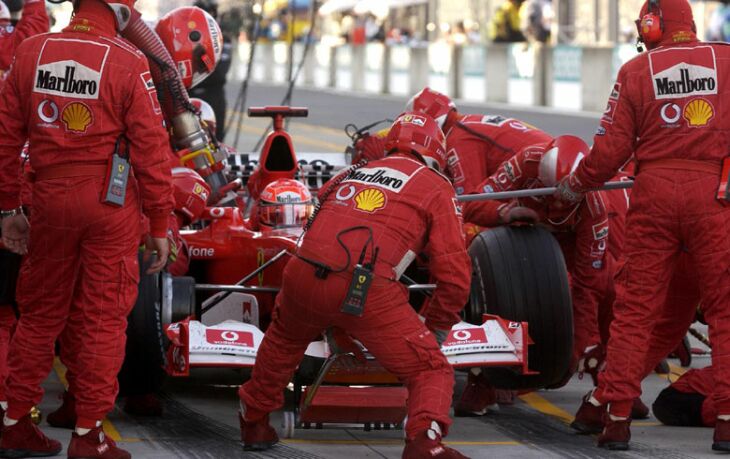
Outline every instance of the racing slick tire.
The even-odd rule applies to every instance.
[[[127,337],[124,362],[118,377],[120,389],[119,396],[143,395],[158,392],[165,379],[164,365],[166,361],[165,356],[165,341],[161,310],[161,277],[159,273],[146,275],[145,271],[151,262],[143,263],[140,255],[139,265],[141,270],[137,300],[128,318]]]
[[[466,309],[466,320],[471,323],[482,324],[482,313],[494,314],[506,320],[527,322],[529,335],[534,343],[528,350],[528,367],[539,374],[524,375],[507,368],[489,367],[483,369],[491,384],[498,388],[515,390],[544,388],[559,384],[570,371],[570,363],[573,344],[573,315],[567,269],[559,244],[549,232],[541,228],[529,226],[512,227],[503,226],[485,231],[475,238],[469,249],[473,270],[470,301]]]

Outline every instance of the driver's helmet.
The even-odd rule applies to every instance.
[[[406,112],[400,115],[393,124],[385,140],[385,146],[386,154],[398,153],[411,153],[424,161],[427,166],[442,173],[446,173],[446,161],[445,136],[436,121],[427,115]]]
[[[257,207],[257,218],[260,229],[300,228],[305,225],[312,213],[314,208],[311,193],[304,184],[296,180],[288,179],[279,179],[268,184],[261,193]]]
[[[540,161],[538,175],[539,180],[544,186],[549,187],[554,186],[574,171],[582,160],[588,153],[590,149],[586,143],[581,139],[575,136],[569,135],[565,135],[557,137],[545,147],[545,151]]]
[[[198,173],[191,169],[184,167],[177,167],[172,170],[173,193],[175,201],[175,213],[180,220],[182,226],[187,226],[199,219],[206,209],[207,201],[211,194],[211,188]]]
[[[178,68],[184,84],[187,89],[194,87],[212,74],[221,58],[223,42],[221,30],[214,18],[202,9],[195,7],[180,7],[168,13],[160,20],[155,29]]]
[[[444,94],[433,90],[428,87],[426,87],[411,98],[405,108],[405,112],[423,113],[434,119],[442,130],[450,112],[457,108],[450,98]]]
[[[215,113],[213,109],[209,103],[201,99],[197,98],[190,98],[191,104],[199,111],[201,115],[200,117],[213,132],[215,132],[217,123],[217,119]]]

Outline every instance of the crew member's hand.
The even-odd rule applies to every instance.
[[[539,222],[539,216],[535,211],[529,208],[521,206],[515,201],[514,201],[500,207],[499,212],[499,219],[502,224],[509,224],[518,222],[525,223],[529,223],[533,224]]]
[[[571,204],[576,204],[583,200],[584,194],[575,190],[576,180],[572,174],[564,178],[557,184],[557,190],[553,196],[560,201]]]
[[[164,268],[168,261],[169,251],[169,242],[167,238],[158,238],[148,237],[146,241],[144,259],[147,260],[151,256],[152,252],[156,252],[156,259],[149,267],[146,272],[148,274],[152,274],[160,271]]]
[[[7,250],[20,255],[25,255],[27,252],[30,228],[28,221],[25,215],[19,214],[11,217],[7,217],[2,220],[2,241]]]

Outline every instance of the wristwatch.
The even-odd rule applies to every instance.
[[[22,206],[14,209],[6,211],[2,210],[0,210],[0,220],[7,218],[12,217],[23,214]]]

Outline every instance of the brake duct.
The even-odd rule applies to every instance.
[[[222,172],[224,167],[223,161],[225,157],[217,150],[211,151],[209,139],[192,105],[175,63],[158,34],[143,21],[139,12],[133,8],[131,20],[121,34],[145,54],[148,59],[152,77],[158,90],[158,94],[163,112],[167,121],[172,128],[174,149],[181,155],[181,162],[185,165],[189,165],[201,175],[212,190],[209,202],[216,202],[221,196],[220,190],[228,183]]]

